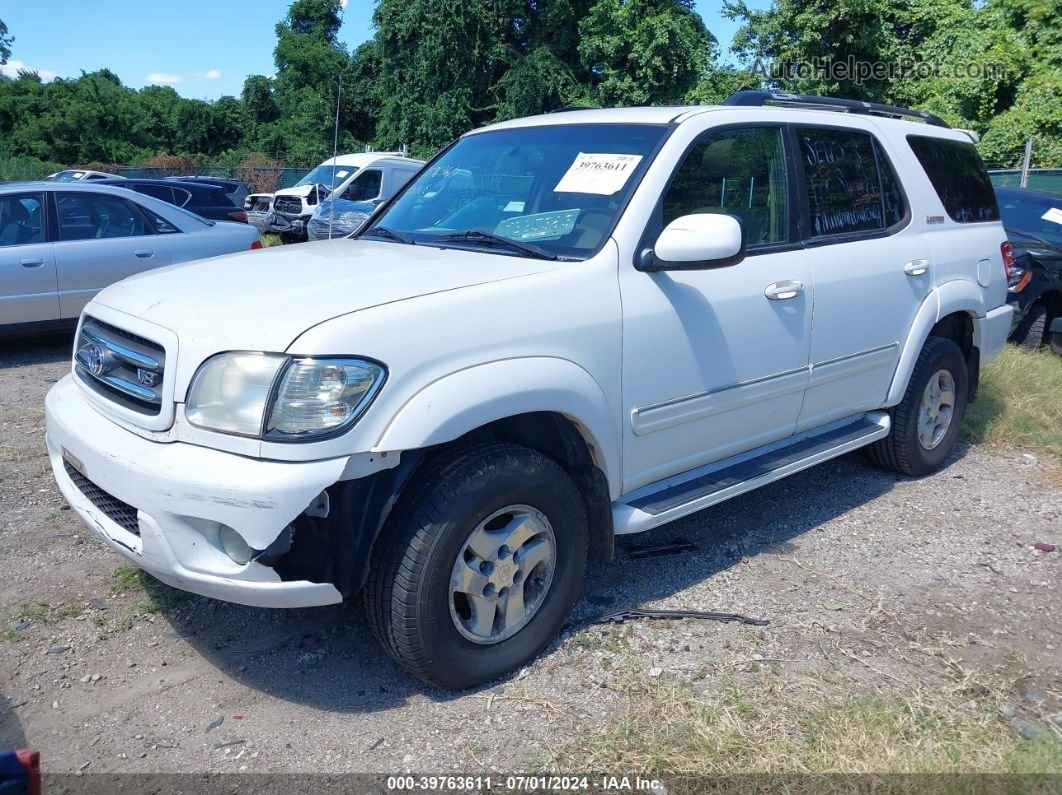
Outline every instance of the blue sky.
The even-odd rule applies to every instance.
[[[187,0],[157,3],[134,0],[18,0],[0,5],[0,15],[15,38],[10,63],[0,69],[12,75],[20,68],[36,69],[46,80],[57,76],[71,77],[105,67],[117,73],[124,83],[137,88],[153,83],[172,85],[182,96],[212,100],[225,94],[239,95],[245,77],[250,74],[273,74],[274,25],[286,14],[290,0]],[[340,37],[350,49],[371,37],[372,0],[347,0]],[[700,0],[697,7],[711,31],[727,49],[738,25],[721,16],[722,0]],[[769,0],[753,0],[752,7],[764,7]]]

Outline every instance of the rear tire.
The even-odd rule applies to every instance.
[[[1044,305],[1038,303],[1031,306],[1026,315],[1016,329],[1012,337],[1013,341],[1021,347],[1032,350],[1038,350],[1044,345],[1048,320],[1048,311]]]
[[[589,534],[582,498],[568,474],[553,460],[533,450],[509,443],[486,443],[440,454],[428,461],[409,486],[374,549],[363,601],[373,633],[402,667],[422,680],[449,689],[464,689],[501,676],[533,659],[557,634],[579,594],[585,572]]]
[[[889,435],[869,446],[867,452],[872,461],[879,466],[910,476],[922,476],[938,470],[950,456],[959,436],[969,392],[969,381],[966,361],[961,349],[954,341],[940,337],[929,337],[921,351],[902,401],[890,411],[892,425]]]

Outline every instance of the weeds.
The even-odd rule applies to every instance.
[[[1028,449],[1048,455],[1062,463],[1062,359],[1046,351],[1033,353],[1008,345],[1003,352],[983,367],[978,399],[967,408],[964,437],[971,442],[1002,450]]]

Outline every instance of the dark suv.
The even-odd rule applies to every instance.
[[[1056,327],[1062,319],[1062,197],[1025,189],[1000,187],[995,190],[1007,235],[1013,247],[1014,266],[1011,270],[1008,301],[1016,308],[1011,340],[1024,347],[1037,348],[1049,342],[1058,353],[1061,340],[1052,339],[1062,332],[1062,326]]]
[[[101,184],[111,184],[145,194],[190,211],[208,219],[222,221],[248,222],[245,210],[231,199],[223,185],[214,182],[185,180],[127,178],[105,181]]]

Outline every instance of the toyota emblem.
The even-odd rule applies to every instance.
[[[96,344],[91,344],[84,349],[87,369],[95,376],[99,376],[103,374],[106,362],[106,353],[100,345]]]

